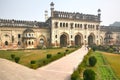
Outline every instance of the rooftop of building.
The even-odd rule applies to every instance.
[[[116,32],[120,32],[120,27],[112,26],[101,26],[100,29],[102,31],[107,31]]]
[[[53,17],[56,18],[60,18],[73,19],[80,20],[84,21],[82,20],[87,21],[96,21],[97,22],[101,20],[99,18],[98,15],[86,14],[81,13],[77,12],[75,13],[74,11],[73,13],[71,12],[57,11],[54,11],[53,13]]]
[[[49,26],[44,22],[32,21],[19,20],[11,19],[0,19],[0,27],[31,27],[44,28]]]

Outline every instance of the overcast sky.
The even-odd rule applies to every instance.
[[[88,14],[92,14],[97,15],[97,11],[100,7],[101,11],[101,18],[102,22],[101,25],[108,25],[116,21],[120,21],[120,0],[0,0],[0,18],[5,19],[10,19],[25,20],[36,21],[34,20],[39,21],[43,21],[45,20],[44,13],[45,10],[48,10],[49,14],[50,12],[50,2],[54,2],[55,4],[55,10],[69,12],[78,12]],[[50,16],[50,14],[48,15]]]

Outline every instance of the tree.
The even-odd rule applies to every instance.
[[[90,69],[86,69],[83,74],[83,76],[84,80],[95,80],[95,72],[94,71]]]
[[[95,65],[97,61],[97,59],[93,56],[92,55],[89,59],[89,65],[91,66],[95,66]]]
[[[20,60],[20,57],[15,57],[15,61],[17,64]]]

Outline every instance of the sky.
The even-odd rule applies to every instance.
[[[53,2],[54,2],[55,6],[54,5],[55,10],[59,11],[72,12],[77,12],[86,14],[90,14],[97,15],[97,10],[100,9],[101,9],[101,25],[106,25],[106,26],[115,22],[116,21],[120,21],[120,0],[0,0],[0,19],[11,19],[22,20],[35,21],[39,21],[44,22],[45,20],[45,15],[44,17],[45,12],[43,11],[48,10],[49,15],[50,17],[50,3]]]

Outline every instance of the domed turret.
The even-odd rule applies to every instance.
[[[51,9],[50,7],[51,11],[51,17],[53,17],[54,5],[54,3],[52,1],[50,5]]]
[[[100,22],[101,19],[101,10],[99,8],[97,12],[98,12],[98,18]]]

